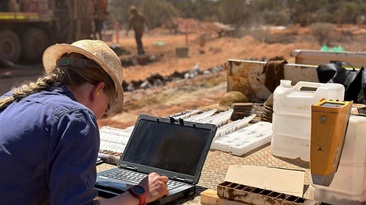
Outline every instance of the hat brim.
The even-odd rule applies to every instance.
[[[56,61],[63,55],[67,53],[78,53],[83,55],[97,63],[103,68],[105,72],[107,72],[112,79],[117,92],[117,97],[115,105],[111,108],[111,112],[113,113],[117,112],[122,111],[123,103],[123,91],[122,86],[117,77],[113,72],[106,64],[91,53],[85,50],[75,46],[68,44],[56,44],[49,47],[44,51],[43,58],[42,58],[45,71],[48,74],[52,72],[56,65]]]

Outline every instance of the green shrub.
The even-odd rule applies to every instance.
[[[332,35],[332,34],[335,30],[335,26],[333,24],[329,23],[314,23],[310,25],[310,29],[314,38],[316,38],[316,39],[320,45],[329,45],[327,44],[331,41]]]

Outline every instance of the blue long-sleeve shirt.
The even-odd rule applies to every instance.
[[[2,204],[54,204],[76,204],[93,204],[93,199],[97,196],[97,192],[94,188],[96,177],[96,163],[99,147],[99,132],[95,116],[90,109],[77,102],[71,92],[62,84],[49,91],[44,91],[33,94],[17,102],[12,103],[4,110],[0,112],[0,199]]]

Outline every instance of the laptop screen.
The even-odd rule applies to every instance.
[[[136,125],[131,137],[129,144],[124,152],[123,161],[152,167],[193,176],[195,173],[203,155],[208,153],[203,151],[209,149],[215,131],[211,128],[204,128],[200,126],[185,125],[185,126],[178,124],[167,122],[160,122],[142,119],[140,119]]]

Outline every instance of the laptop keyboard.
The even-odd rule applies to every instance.
[[[101,174],[101,175],[106,177],[129,182],[136,184],[140,182],[140,181],[148,175],[145,174],[136,172],[128,170],[122,169],[117,169],[110,172],[105,173]],[[184,185],[184,183],[177,181],[169,180],[167,184],[169,190],[175,189]]]

